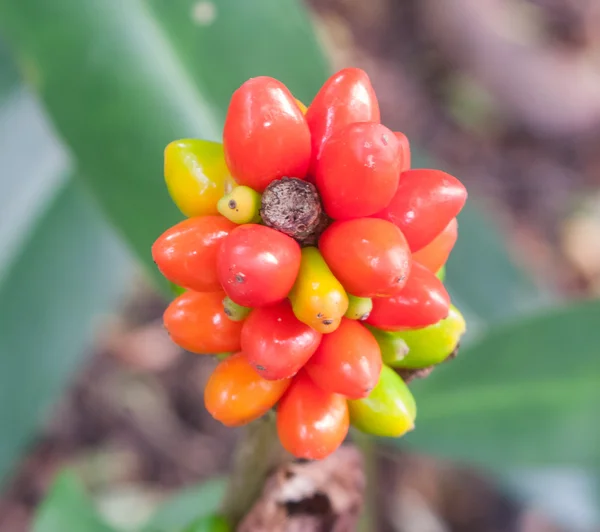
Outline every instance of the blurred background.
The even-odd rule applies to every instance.
[[[584,532],[600,530],[600,300],[600,175],[600,3],[590,0],[309,0],[0,0],[0,531],[49,532],[173,531],[217,505],[237,432],[220,426],[203,410],[202,391],[213,361],[181,352],[168,338],[159,321],[169,295],[150,262],[150,243],[181,217],[167,195],[162,176],[162,151],[169,141],[187,136],[218,140],[229,96],[247,78],[258,75],[277,76],[307,105],[329,74],[344,66],[360,66],[369,73],[379,98],[384,123],[412,139],[414,166],[440,167],[459,177],[469,187],[470,202],[459,218],[460,237],[448,265],[447,284],[470,329],[458,358],[412,386],[419,406],[417,430],[404,440],[380,442],[379,529],[406,532]]]

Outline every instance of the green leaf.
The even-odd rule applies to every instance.
[[[116,532],[102,521],[96,511],[80,483],[75,476],[68,472],[64,472],[57,477],[50,489],[49,493],[39,509],[31,532]]]
[[[532,466],[550,464],[578,464],[588,467],[600,467],[600,425],[598,421],[598,405],[600,401],[600,358],[598,350],[600,343],[600,301],[590,301],[523,319],[517,323],[494,328],[478,342],[459,354],[457,359],[440,367],[427,379],[414,385],[418,408],[416,428],[406,440],[421,451],[478,463],[495,468],[520,465]]]
[[[23,447],[27,443],[82,358],[94,328],[93,318],[113,308],[131,273],[128,255],[101,218],[96,207],[81,188],[68,175],[68,160],[45,123],[40,108],[27,92],[21,89],[12,92],[0,110],[0,157],[6,177],[0,197],[0,341],[0,389],[6,400],[0,402],[0,483],[10,470]]]
[[[182,217],[168,197],[162,176],[162,152],[169,141],[185,137],[220,138],[225,106],[233,92],[247,77],[268,74],[283,79],[294,93],[304,98],[312,96],[326,77],[327,71],[304,10],[296,0],[254,0],[250,2],[217,1],[203,3],[214,7],[215,18],[210,25],[198,22],[198,2],[189,0],[103,0],[99,2],[64,0],[0,0],[0,25],[8,42],[16,52],[22,69],[41,96],[56,127],[71,149],[81,170],[109,215],[139,256],[159,278],[150,256],[151,245],[158,235]]]
[[[18,80],[17,70],[4,43],[0,40],[0,106],[4,103],[5,98],[10,95],[18,84],[19,78]]]
[[[161,507],[147,525],[143,528],[143,532],[173,532],[179,530],[200,518],[218,511],[226,486],[226,478],[216,478],[196,486],[185,489],[181,491]]]

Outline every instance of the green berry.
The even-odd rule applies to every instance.
[[[356,320],[363,320],[367,319],[373,307],[372,299],[363,297],[358,297],[348,294],[348,299],[349,303],[348,308],[344,316],[349,319]]]
[[[393,366],[401,361],[409,352],[409,348],[403,338],[397,333],[385,331],[381,330],[369,325],[366,325],[375,338],[379,345],[381,352],[383,362],[389,365]]]
[[[418,369],[438,364],[443,361],[454,351],[466,329],[466,323],[460,311],[451,304],[448,317],[433,325],[419,329],[389,333],[385,333],[393,337],[386,339],[388,343],[396,343],[399,347],[403,342],[406,352],[404,357],[395,357],[388,351],[381,350],[384,362],[395,368],[410,369]]]
[[[398,374],[387,366],[383,366],[378,383],[368,397],[356,400],[349,400],[348,405],[351,423],[358,429],[369,434],[385,437],[399,437],[413,429],[416,416],[416,404],[411,392]]]
[[[444,282],[446,274],[446,268],[444,264],[437,272],[436,275],[440,281]]]
[[[236,303],[227,296],[223,300],[223,306],[225,314],[233,321],[242,321],[247,317],[251,310],[251,308],[245,307]]]
[[[256,223],[260,221],[261,195],[249,187],[241,185],[234,188],[230,193],[223,196],[217,203],[217,211],[234,223],[239,224]]]

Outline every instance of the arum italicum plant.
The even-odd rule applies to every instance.
[[[397,438],[414,428],[417,410],[413,396],[397,370],[417,370],[439,364],[454,352],[465,329],[464,319],[452,304],[440,278],[457,236],[456,218],[468,196],[463,184],[442,170],[410,169],[410,147],[405,135],[382,126],[376,96],[365,71],[348,67],[328,79],[307,109],[283,84],[269,77],[250,78],[232,95],[221,143],[190,139],[173,141],[165,150],[165,178],[170,195],[186,219],[165,232],[154,244],[152,254],[161,273],[183,291],[166,310],[164,322],[174,342],[197,354],[223,354],[205,389],[205,405],[216,419],[229,426],[243,425],[269,414],[284,450],[301,459],[323,459],[335,451],[346,437],[350,425],[367,434]]]

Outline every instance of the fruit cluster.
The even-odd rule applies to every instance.
[[[452,353],[465,329],[464,319],[453,305],[439,277],[458,235],[456,217],[468,197],[465,188],[455,177],[438,170],[410,169],[410,149],[406,136],[382,126],[377,100],[367,74],[351,67],[338,72],[324,84],[307,110],[280,81],[267,77],[250,78],[233,94],[224,126],[223,144],[200,140],[179,140],[170,144],[165,151],[165,175],[170,194],[187,219],[167,230],[153,245],[153,257],[163,276],[184,290],[167,308],[163,321],[174,342],[194,353],[223,354],[205,389],[205,404],[211,415],[229,427],[246,424],[276,407],[278,434],[285,449],[299,457],[319,460],[335,450],[345,439],[350,423],[364,432],[397,438],[413,428],[416,414],[415,401],[396,369],[419,369],[440,363]]]

